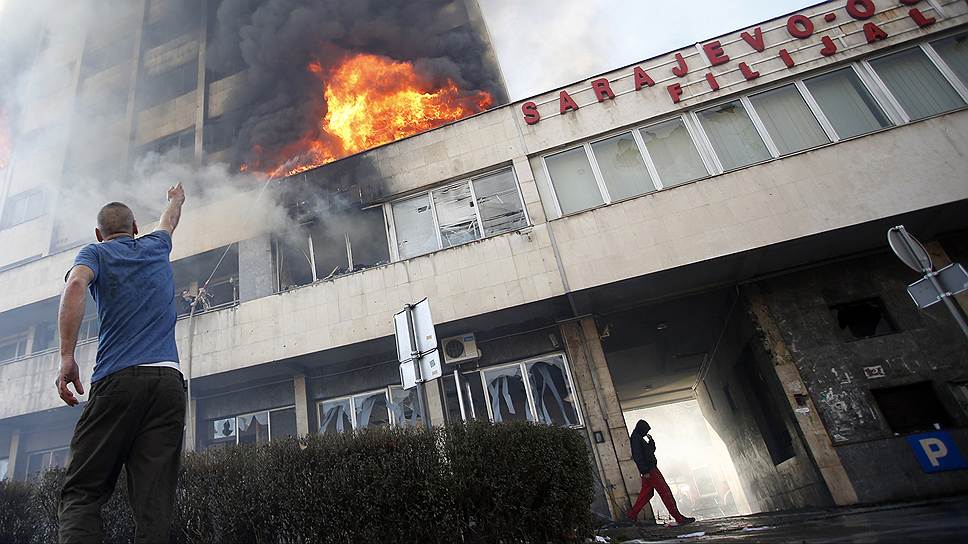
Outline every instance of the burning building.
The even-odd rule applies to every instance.
[[[477,7],[463,2],[367,3],[226,0],[196,3],[142,1],[120,20],[97,20],[106,29],[80,37],[82,55],[44,57],[65,70],[31,70],[33,78],[61,91],[4,95],[43,97],[5,108],[13,149],[2,175],[0,339],[0,466],[15,479],[67,461],[66,444],[78,411],[62,406],[50,384],[58,363],[54,322],[61,278],[87,234],[62,224],[78,200],[57,196],[77,180],[92,179],[111,189],[110,169],[142,181],[134,200],[171,177],[143,174],[148,166],[183,164],[198,200],[184,214],[172,256],[178,290],[189,301],[220,260],[203,313],[176,326],[182,359],[192,358],[193,394],[187,445],[192,449],[383,425],[437,424],[470,419],[523,420],[576,427],[587,438],[598,473],[600,512],[616,516],[636,498],[638,474],[628,455],[628,420],[643,413],[698,414],[703,443],[720,442],[733,472],[684,455],[669,477],[701,515],[894,500],[967,490],[968,475],[932,448],[936,465],[919,463],[921,438],[953,452],[968,449],[968,383],[965,340],[940,308],[916,309],[904,288],[918,278],[887,252],[884,232],[900,223],[921,237],[939,265],[968,259],[968,149],[968,4],[958,1],[833,0],[507,105]],[[401,385],[391,317],[404,303],[429,298],[446,367],[443,378],[423,385],[426,409]],[[85,380],[91,373],[98,325],[92,316],[83,324],[78,357]],[[273,208],[251,206],[267,175]],[[87,120],[60,131],[70,109]],[[63,181],[40,188],[30,184],[46,174]],[[222,163],[233,192],[213,172]],[[651,420],[658,442],[662,441],[663,422]]]

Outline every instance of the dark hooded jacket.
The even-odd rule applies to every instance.
[[[650,430],[649,424],[643,420],[639,420],[630,436],[631,448],[631,455],[637,466],[640,474],[648,474],[656,465],[657,461],[655,455],[655,442],[650,438],[646,441],[646,436]]]

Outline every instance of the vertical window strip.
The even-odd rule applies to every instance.
[[[964,103],[968,103],[968,82],[963,78],[968,78],[968,35],[962,36],[966,43],[959,48],[960,57],[955,54],[949,55],[950,65],[939,53],[931,43],[922,43],[920,47],[932,63],[938,68],[942,75],[955,90]],[[961,69],[960,73],[956,72],[956,68]],[[963,64],[959,67],[959,61]]]

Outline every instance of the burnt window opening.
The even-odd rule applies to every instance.
[[[775,385],[768,382],[759,365],[750,346],[746,345],[734,370],[736,379],[742,390],[756,425],[759,430],[774,466],[796,456],[792,438],[783,417],[784,409],[776,400],[784,398]]]
[[[897,333],[899,329],[889,315],[883,302],[879,297],[874,297],[830,306],[831,311],[837,319],[837,324],[847,337],[848,340],[854,340],[870,338]]]
[[[183,162],[190,162],[194,157],[195,133],[194,126],[192,128],[162,137],[143,145],[139,150],[139,157],[144,157],[152,153],[159,155],[168,155],[167,159]]]
[[[176,311],[179,317],[190,315],[192,303],[196,305],[195,314],[232,306],[239,302],[239,261],[237,244],[231,244],[227,253],[225,246],[210,251],[175,261],[172,265],[174,275]],[[225,256],[204,292],[200,294],[200,289],[212,273],[224,252]]]
[[[383,212],[380,208],[363,209],[346,201],[340,196],[324,200],[308,200],[296,202],[290,209],[290,216],[295,224],[274,236],[274,261],[278,292],[319,281],[328,280],[390,262]]]
[[[145,73],[143,77],[143,83],[139,83],[138,89],[139,93],[138,102],[140,110],[145,110],[183,95],[196,89],[198,77],[198,59],[195,58],[188,62],[157,73]]]
[[[896,434],[902,434],[936,430],[952,427],[952,421],[951,417],[930,381],[925,381],[901,386],[871,389],[871,393],[890,430]]]
[[[86,77],[100,72],[129,60],[132,55],[135,35],[132,31],[119,36],[110,43],[99,47],[85,49],[82,59],[82,77]]]

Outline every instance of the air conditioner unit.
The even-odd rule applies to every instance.
[[[474,333],[468,333],[443,339],[441,343],[445,364],[455,364],[476,359],[480,357],[480,353],[477,347]]]

